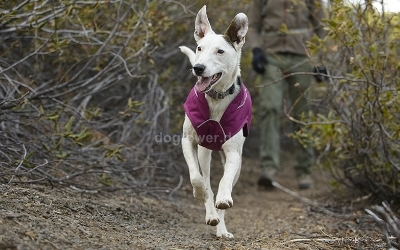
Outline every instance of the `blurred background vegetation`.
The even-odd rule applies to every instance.
[[[195,49],[193,34],[195,14],[205,3],[214,30],[221,34],[237,12],[247,12],[250,0],[236,1],[102,0],[36,0],[11,0],[0,2],[0,181],[5,184],[18,183],[49,183],[53,185],[67,185],[82,189],[157,189],[178,184],[180,176],[186,173],[186,166],[182,158],[179,139],[184,112],[182,105],[194,81],[188,60],[178,49],[181,44]],[[347,186],[382,200],[400,201],[400,125],[399,46],[400,22],[398,13],[381,12],[367,3],[354,6],[345,4],[339,0],[332,0],[326,5],[328,17],[323,24],[330,33],[325,39],[314,38],[308,45],[311,61],[318,65],[322,64],[330,71],[324,82],[316,83],[312,91],[314,112],[300,121],[305,125],[302,131],[290,135],[306,145],[315,147],[318,154],[317,165],[332,172],[332,186]],[[242,60],[242,75],[252,94],[257,97],[258,84],[250,65],[251,53],[245,45]]]
[[[0,29],[0,179],[2,183],[39,183],[47,182],[53,185],[71,185],[77,188],[88,189],[148,188],[177,183],[181,174],[185,173],[186,168],[181,158],[181,150],[178,141],[183,120],[183,101],[192,84],[189,62],[177,47],[183,44],[194,47],[193,35],[194,19],[198,9],[204,4],[209,4],[209,15],[219,18],[214,20],[214,28],[227,26],[234,12],[245,7],[245,1],[219,7],[221,3],[213,1],[198,3],[191,1],[127,1],[115,0],[93,1],[12,0],[1,2]],[[156,140],[158,135],[163,141]]]
[[[348,186],[372,196],[393,201],[400,201],[400,127],[398,122],[400,118],[399,51],[400,33],[400,18],[398,13],[386,13],[371,6],[372,1],[365,1],[369,4],[354,6],[346,6],[339,0],[330,1],[330,15],[324,24],[329,33],[327,38],[321,40],[315,39],[309,43],[310,53],[322,52],[323,56],[322,63],[330,70],[330,77],[320,86],[321,98],[316,100],[317,107],[314,113],[309,118],[301,121],[306,125],[304,129],[296,134],[296,138],[315,147],[319,154],[317,164],[330,171],[334,179],[331,184],[335,186]]]

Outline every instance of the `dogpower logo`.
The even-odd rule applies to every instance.
[[[155,142],[160,144],[163,143],[171,143],[174,145],[180,145],[183,135],[181,134],[176,134],[172,135],[168,134],[163,134],[161,131],[159,134],[155,135]],[[228,138],[232,137],[232,135],[227,135],[226,134],[224,138],[220,138],[221,136],[217,134],[213,135],[211,134],[207,134],[209,135],[196,135],[196,136],[199,140],[199,144],[208,143],[220,143],[225,142],[225,139]]]

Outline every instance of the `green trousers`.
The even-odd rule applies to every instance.
[[[266,85],[260,88],[259,99],[259,109],[258,111],[260,120],[261,132],[260,163],[262,168],[271,168],[278,171],[280,166],[280,119],[285,116],[283,112],[284,89],[288,90],[287,97],[291,100],[286,102],[286,111],[291,110],[290,115],[296,119],[301,119],[301,114],[308,115],[309,107],[307,96],[310,86],[313,80],[312,75],[308,74],[295,74],[301,72],[312,72],[313,68],[305,56],[286,53],[284,54],[277,54],[267,55],[268,63],[266,66],[266,71],[261,77],[261,85]],[[294,150],[293,154],[297,161],[295,167],[296,175],[309,174],[311,166],[313,162],[313,150],[309,147],[304,147],[296,141],[294,141]],[[301,124],[294,122],[294,129],[297,130],[301,128]]]

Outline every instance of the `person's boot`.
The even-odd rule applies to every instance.
[[[265,188],[271,189],[273,188],[273,184],[272,183],[274,180],[276,176],[277,171],[275,169],[267,168],[262,168],[262,170],[258,180],[258,185]]]
[[[312,178],[310,174],[301,174],[298,178],[298,188],[301,189],[308,189],[312,187],[314,183]]]

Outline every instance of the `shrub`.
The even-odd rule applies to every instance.
[[[157,185],[156,176],[166,186],[170,180],[175,186],[181,173],[186,169],[183,160],[179,161],[181,150],[176,143],[160,143],[155,139],[160,133],[175,138],[179,137],[183,116],[182,104],[193,82],[188,60],[178,49],[179,45],[194,46],[193,32],[195,16],[202,5],[188,0],[178,1],[159,1],[155,0],[139,1],[106,0],[90,1],[34,1],[13,0],[2,3],[0,12],[0,182],[5,183],[19,183],[48,182],[86,188],[120,188]],[[249,1],[234,1],[238,4],[221,5],[219,1],[212,1],[207,5],[219,7],[208,9],[216,31],[224,31],[232,17]]]
[[[400,125],[398,121],[400,120],[399,49],[400,32],[399,15],[392,13],[380,13],[370,5],[346,6],[340,1],[331,1],[331,16],[326,21],[326,27],[329,33],[328,37],[322,40],[314,39],[309,45],[310,51],[322,50],[324,54],[323,62],[330,71],[330,76],[327,80],[319,104],[319,108],[305,120],[305,127],[295,135],[302,143],[314,146],[319,152],[318,163],[331,171],[336,180],[340,183],[350,185],[365,193],[373,194],[383,200],[400,200]]]
[[[123,185],[134,186],[149,182],[153,176],[156,158],[163,152],[153,150],[155,130],[165,129],[168,123],[163,120],[168,118],[168,97],[158,82],[158,75],[151,71],[153,66],[152,51],[163,42],[157,34],[166,30],[172,23],[157,1],[41,1],[23,1],[13,0],[3,3],[0,18],[0,138],[0,180],[5,183],[49,181],[53,183],[64,183],[90,187],[105,185]],[[87,182],[89,177],[94,178],[93,182]]]

